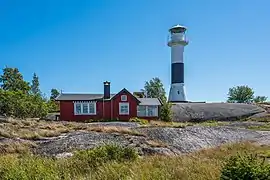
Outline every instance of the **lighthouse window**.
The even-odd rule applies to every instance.
[[[181,94],[179,93],[181,92],[177,91],[178,94]]]

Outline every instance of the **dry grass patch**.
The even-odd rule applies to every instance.
[[[161,141],[155,140],[149,140],[145,142],[147,143],[147,144],[152,147],[156,147],[165,148],[169,146],[165,143]]]
[[[213,127],[218,126],[227,125],[231,122],[225,122],[217,121],[211,120],[213,121],[197,122],[172,122],[156,121],[150,121],[149,125],[145,125],[144,127],[163,127],[180,128],[184,128],[188,126],[192,126],[196,125],[201,126]]]
[[[37,140],[41,138],[42,137],[39,133],[34,130],[32,131],[29,129],[22,129],[18,131],[15,135],[15,136],[23,139],[32,140]]]
[[[207,127],[211,127],[222,126],[230,124],[230,122],[221,121],[209,120],[211,121],[207,121],[200,123],[196,123],[196,125],[206,126]]]
[[[126,127],[112,126],[96,126],[94,127],[88,127],[87,130],[90,131],[100,132],[107,133],[116,133],[125,134],[134,135],[140,136],[144,135],[132,129]]]
[[[5,130],[6,129],[2,129],[0,126],[0,137],[11,138],[13,137],[13,135]]]
[[[16,120],[12,119],[0,124],[0,136],[8,138],[15,138],[30,139],[34,140],[39,139],[43,137],[50,137],[59,136],[60,134],[69,132],[80,129],[87,129],[87,125],[83,125],[82,123],[74,123],[52,122],[45,121],[27,120]]]
[[[244,120],[252,121],[263,122],[270,122],[270,114],[265,115],[267,116],[252,118],[248,118]]]
[[[270,123],[266,123],[266,124],[255,126],[248,126],[247,128],[252,130],[265,131],[270,131]]]
[[[150,123],[149,124],[144,126],[145,127],[165,127],[180,128],[185,128],[185,127],[194,125],[194,123],[186,122],[173,122],[157,121],[150,121]]]
[[[0,154],[11,154],[15,153],[17,154],[26,153],[30,152],[30,149],[36,147],[36,144],[34,142],[28,141],[3,141],[5,142],[0,142]]]

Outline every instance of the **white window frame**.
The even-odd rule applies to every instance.
[[[74,102],[74,115],[96,115],[96,102]],[[83,105],[86,104],[87,104],[87,109],[88,107],[87,112],[88,113],[83,113]],[[90,113],[90,104],[94,104],[94,112],[92,113]],[[77,105],[80,105],[81,109],[81,113],[77,113],[76,108]]]
[[[127,95],[121,95],[121,101],[127,101]]]
[[[123,103],[119,103],[119,115],[129,115],[129,110],[130,112],[129,108],[130,110],[129,105],[129,103],[125,103],[127,102]],[[127,112],[122,112],[121,110],[123,109],[121,107],[123,106],[127,106]]]
[[[137,116],[140,117],[158,117],[158,106],[156,105],[152,105],[150,106],[155,106],[155,111],[153,115],[154,116],[149,116],[148,110],[149,106],[147,105],[138,105],[137,108]],[[146,111],[145,115],[146,113],[146,116],[140,116],[139,113],[138,109],[139,111],[139,106],[145,106],[146,108],[145,107]]]

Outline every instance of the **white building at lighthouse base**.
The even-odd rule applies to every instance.
[[[175,83],[173,84],[172,84],[170,88],[168,101],[171,102],[187,102],[186,92],[185,88],[184,83]]]

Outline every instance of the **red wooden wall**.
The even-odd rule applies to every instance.
[[[74,115],[74,106],[73,101],[60,101],[60,120],[73,121],[82,121],[92,119],[108,119],[117,120],[115,119],[124,120],[128,120],[133,117],[137,117],[137,100],[131,95],[133,94],[128,93],[124,90],[123,92],[116,95],[112,100],[108,101],[98,101],[96,107],[97,114],[95,115]],[[129,102],[129,115],[119,115],[119,104],[121,101],[121,95],[127,95],[127,101],[124,102]]]

